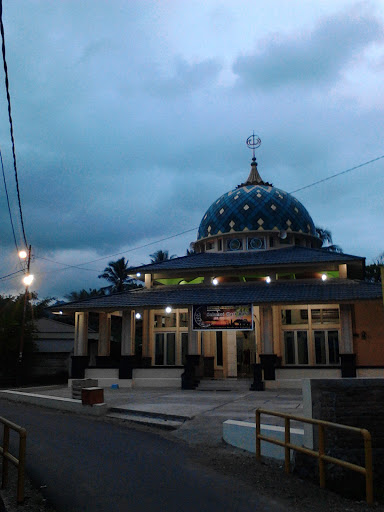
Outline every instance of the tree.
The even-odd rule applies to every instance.
[[[365,273],[365,280],[371,282],[381,282],[381,267],[384,266],[384,253],[383,251],[376,259],[372,264],[366,266]]]
[[[322,248],[330,252],[343,253],[342,249],[339,245],[333,244],[332,235],[330,231],[324,228],[320,227],[316,227],[316,233],[322,242]]]
[[[103,289],[110,292],[121,292],[129,288],[133,288],[137,287],[129,276],[130,272],[129,273],[128,259],[126,262],[124,256],[118,260],[114,262],[113,261],[109,262],[108,266],[105,268],[103,273],[98,276],[100,278],[105,279],[111,283],[113,283],[109,286]]]
[[[150,254],[151,262],[152,263],[158,263],[172,259],[176,258],[178,256],[174,255],[169,256],[169,251],[165,250],[166,251],[160,250],[159,250],[152,254]]]
[[[89,289],[88,291],[84,289],[83,289],[78,292],[77,291],[73,291],[66,295],[65,296],[65,297],[68,301],[73,302],[82,300],[87,299],[92,297],[101,296],[105,295],[105,290],[103,289]]]

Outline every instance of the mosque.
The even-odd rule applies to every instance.
[[[72,361],[72,378],[90,377],[99,379],[100,386],[116,382],[122,387],[144,387],[157,386],[194,388],[204,379],[254,378],[253,389],[284,387],[301,387],[302,378],[384,377],[384,311],[381,285],[364,281],[365,258],[324,250],[309,212],[296,198],[260,178],[254,150],[250,172],[247,180],[216,199],[203,215],[191,255],[132,268],[132,277],[143,282],[143,288],[61,305],[62,313],[75,313],[75,346]],[[88,341],[88,315],[98,315],[99,333],[97,346]],[[119,326],[121,343],[111,342],[111,323],[113,319]],[[253,134],[246,143],[254,149],[261,143]]]

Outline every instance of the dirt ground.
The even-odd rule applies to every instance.
[[[191,446],[191,456],[195,463],[207,466],[226,475],[234,476],[234,485],[236,485],[236,478],[248,484],[258,491],[261,497],[273,499],[275,503],[281,503],[282,511],[309,512],[384,512],[384,503],[376,503],[372,506],[368,506],[364,501],[355,501],[344,498],[335,493],[328,490],[321,490],[317,484],[302,480],[294,474],[285,475],[283,465],[269,461],[258,462],[253,454],[228,446],[224,442],[216,447],[204,444]],[[56,512],[44,498],[44,489],[32,484],[28,478],[26,480],[24,504],[16,506],[16,471],[12,468],[9,488],[0,492],[8,512]],[[154,432],[178,443],[185,443],[174,437],[171,432],[160,432],[151,428],[125,423],[129,427]]]

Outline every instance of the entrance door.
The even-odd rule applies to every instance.
[[[176,365],[176,333],[156,333],[155,338],[155,365]]]
[[[255,333],[252,331],[236,331],[237,360],[237,376],[241,378],[242,377],[253,377],[252,369],[252,365],[256,362],[256,350]]]

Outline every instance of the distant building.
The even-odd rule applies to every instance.
[[[364,282],[365,258],[324,250],[310,214],[296,198],[262,180],[254,157],[247,181],[215,200],[203,216],[194,245],[195,254],[131,269],[134,277],[143,281],[145,288],[108,296],[99,297],[59,306],[63,312],[75,312],[76,322],[75,348],[72,367],[72,376],[106,377],[105,383],[119,379],[121,385],[178,385],[186,363],[189,373],[193,367],[196,379],[208,378],[252,377],[254,364],[261,364],[263,378],[267,386],[299,386],[303,377],[326,377],[384,376],[384,311],[381,285]],[[98,312],[100,324],[97,361],[94,369],[89,368],[87,326],[89,312]],[[121,355],[118,367],[110,368],[110,323],[113,315],[121,318]]]

